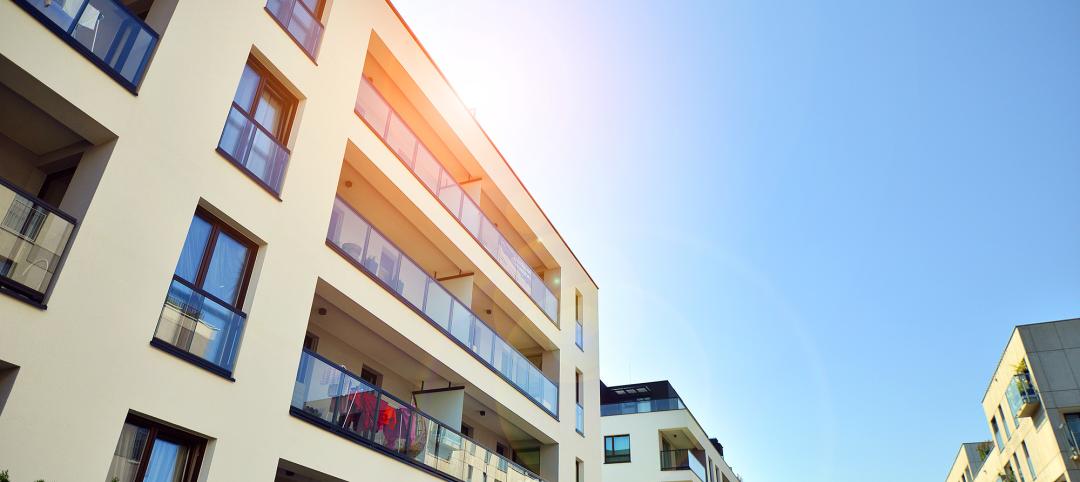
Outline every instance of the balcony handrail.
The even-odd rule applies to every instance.
[[[671,397],[669,398],[661,398],[637,401],[632,400],[628,401],[601,404],[601,415],[606,416],[625,415],[629,414],[648,413],[676,410],[683,410],[687,408],[679,397]],[[638,406],[645,401],[649,404],[650,410],[644,411],[639,411],[625,412],[620,409],[623,405],[631,404]],[[674,401],[675,405],[669,408],[660,407],[660,403]],[[612,407],[619,407],[618,413],[604,413],[612,411]]]
[[[302,352],[302,358],[306,355],[317,359],[333,367],[352,379],[377,393],[380,397],[384,396],[401,405],[408,407],[410,411],[417,413],[427,418],[444,429],[483,448],[503,461],[535,479],[543,481],[543,479],[530,470],[486,447],[470,437],[466,436],[459,431],[451,427],[435,417],[410,404],[381,388],[370,384],[358,375],[352,372],[343,366],[315,352],[305,348]],[[298,367],[298,372],[302,365],[303,359]]]
[[[370,91],[376,95],[386,107],[388,111],[386,124],[381,130],[372,125],[359,109],[359,94],[354,110],[363,122],[386,144],[387,135],[392,117],[397,116],[403,126],[416,140],[417,146],[414,150],[414,158],[419,151],[419,147],[423,147],[431,156],[442,171],[449,175],[449,172],[443,164],[421,140],[367,77],[362,75],[361,83],[370,87]],[[530,287],[523,286],[516,277],[511,274],[509,268],[503,265],[495,254],[490,251],[479,238],[462,223],[460,215],[454,215],[452,211],[451,214],[477,242],[507,274],[526,295],[552,322],[558,325],[558,312],[560,301],[548,287],[541,282],[539,286],[556,302],[552,313],[541,305],[541,301],[534,298]],[[453,184],[462,192],[462,200],[472,203],[479,215],[495,228],[496,233],[524,265],[524,259],[497,228],[495,223],[480,209],[479,204],[452,176],[448,176]],[[387,144],[390,151],[416,176],[414,169],[395,149]],[[435,191],[430,188],[422,179],[421,183],[446,209],[450,209]],[[530,267],[530,272],[535,278],[540,277]]]
[[[0,185],[12,191],[20,196],[29,200],[37,207],[39,207],[69,222],[74,226],[78,224],[78,220],[73,216],[70,215],[49,203],[44,201],[0,176]]]
[[[231,303],[229,303],[210,293],[198,287],[184,278],[174,274],[173,277],[173,281],[183,285],[191,290],[195,293],[209,300],[246,320],[247,314],[238,309]]]
[[[379,235],[403,257],[418,267],[423,266],[393,243],[388,236],[378,229],[352,206],[342,198],[336,197],[340,203],[366,224],[371,231]],[[470,315],[489,329],[493,339],[499,339],[522,358],[529,359],[503,337],[490,325],[481,318],[463,301],[454,294],[444,288],[447,295],[462,306]],[[376,274],[371,272],[361,261],[357,260],[337,246],[327,233],[327,242],[330,247],[348,260],[353,260],[352,264],[362,271],[369,274],[372,279],[396,296],[400,296],[389,285]],[[546,411],[557,417],[559,410],[557,393],[560,389],[559,384],[537,368],[537,373],[554,386],[556,391],[556,398],[553,412],[547,410],[542,401],[538,400],[527,392],[525,387],[520,387],[513,380],[506,380],[510,385],[518,389],[524,395]],[[399,297],[403,302],[413,307],[414,311],[438,329],[444,331],[443,327],[429,316],[421,307],[417,307],[405,298]],[[475,351],[463,344],[452,333],[444,333],[450,339],[464,348],[468,352],[479,358]],[[424,276],[430,281],[440,285],[434,278],[423,272]],[[493,367],[489,366],[495,373],[502,377],[502,373]],[[401,263],[399,262],[396,269],[400,270]],[[482,358],[481,363],[488,364]]]

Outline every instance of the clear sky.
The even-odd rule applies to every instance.
[[[709,434],[720,438],[732,464],[749,482],[942,481],[960,443],[990,438],[979,402],[1013,325],[1080,316],[1080,2],[1069,0],[614,1],[395,0],[396,5],[588,269],[601,289],[601,376],[608,384],[670,379]]]

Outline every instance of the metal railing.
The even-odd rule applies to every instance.
[[[307,4],[313,0],[268,0],[265,7],[272,16],[301,48],[313,60],[317,55],[323,33],[324,27],[318,18],[312,6]]]
[[[662,411],[684,409],[686,408],[680,398],[666,398],[664,399],[654,399],[606,404],[601,405],[601,416],[608,416]]]
[[[0,286],[38,303],[42,302],[55,276],[57,268],[67,248],[76,224],[74,218],[43,202],[0,178],[0,209],[4,209],[3,219],[0,223]]]
[[[481,210],[476,201],[472,199],[418,138],[369,81],[365,77],[361,82],[356,103],[356,112],[451,213],[539,307],[551,321],[557,324],[559,300],[545,284],[543,279],[536,273]]]
[[[154,338],[219,368],[226,373],[231,373],[235,362],[236,354],[246,318],[246,314],[179,277],[174,276],[154,334]]]
[[[706,471],[702,463],[690,449],[678,449],[674,450],[660,451],[661,466],[661,470],[689,470],[695,474],[702,481],[707,480]]]
[[[290,152],[286,147],[279,143],[275,136],[262,126],[238,105],[234,102],[231,107],[226,123],[219,141],[218,150],[265,188],[274,193],[279,195]]]
[[[388,453],[405,462],[424,467],[465,482],[474,482],[496,480],[510,482],[544,482],[541,478],[527,469],[484,447],[434,418],[377,387],[371,385],[318,354],[305,350],[301,357],[291,402],[292,412],[298,416],[364,444]]]
[[[122,4],[114,0],[15,0],[15,2],[105,72],[131,91],[136,91],[144,75],[150,59],[159,41],[159,34],[134,15]]]
[[[397,296],[425,318],[551,415],[558,416],[558,386],[484,322],[467,306],[426,273],[420,266],[393,244],[341,198],[336,198],[327,237],[329,245]]]
[[[1029,416],[1033,413],[1040,402],[1039,395],[1031,381],[1029,372],[1025,371],[1014,375],[1006,389],[1006,397],[1012,411],[1015,416]]]

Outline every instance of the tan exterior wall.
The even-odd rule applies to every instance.
[[[14,480],[103,480],[126,414],[132,411],[179,426],[210,439],[200,481],[272,480],[280,458],[347,480],[439,480],[430,475],[299,420],[288,413],[302,343],[319,279],[367,310],[482,393],[511,421],[549,445],[541,454],[546,481],[574,481],[575,459],[585,461],[586,480],[599,480],[602,451],[599,408],[597,288],[554,229],[389,6],[381,0],[331,1],[317,64],[311,61],[265,11],[263,0],[179,0],[136,97],[124,89],[12,2],[0,1],[0,57],[34,80],[22,94],[47,99],[51,91],[71,106],[49,111],[94,144],[77,176],[101,176],[93,192],[68,192],[80,225],[44,310],[0,296],[0,361],[21,367],[0,416],[0,469],[10,470]],[[348,146],[358,149],[427,222],[461,254],[460,263],[475,267],[483,289],[543,349],[544,369],[561,386],[557,421],[325,246],[325,235]],[[467,152],[474,172],[511,220],[535,235],[534,251],[544,266],[559,274],[560,326],[551,321],[354,114],[353,107],[373,31],[411,78]],[[195,206],[219,213],[261,245],[243,306],[248,316],[231,383],[149,345]],[[301,99],[288,145],[292,152],[279,201],[214,152],[247,56],[259,57]],[[574,370],[585,373],[586,412],[585,437],[574,429]],[[585,350],[574,346],[574,290],[585,296]],[[23,75],[9,69],[0,80],[11,81]]]
[[[604,436],[623,435],[630,435],[631,462],[625,463],[610,463],[603,466],[603,480],[610,481],[642,482],[653,481],[699,481],[698,477],[689,470],[661,470],[661,431],[677,431],[690,434],[694,446],[705,451],[706,457],[703,464],[708,473],[700,482],[712,482],[717,471],[730,482],[736,482],[740,480],[733,472],[725,460],[711,444],[707,436],[688,409],[662,411],[608,416],[600,417]]]

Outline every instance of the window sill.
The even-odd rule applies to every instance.
[[[225,369],[211,363],[197,356],[185,351],[157,338],[151,338],[150,345],[156,348],[192,364],[231,382],[235,382],[231,371]]]

